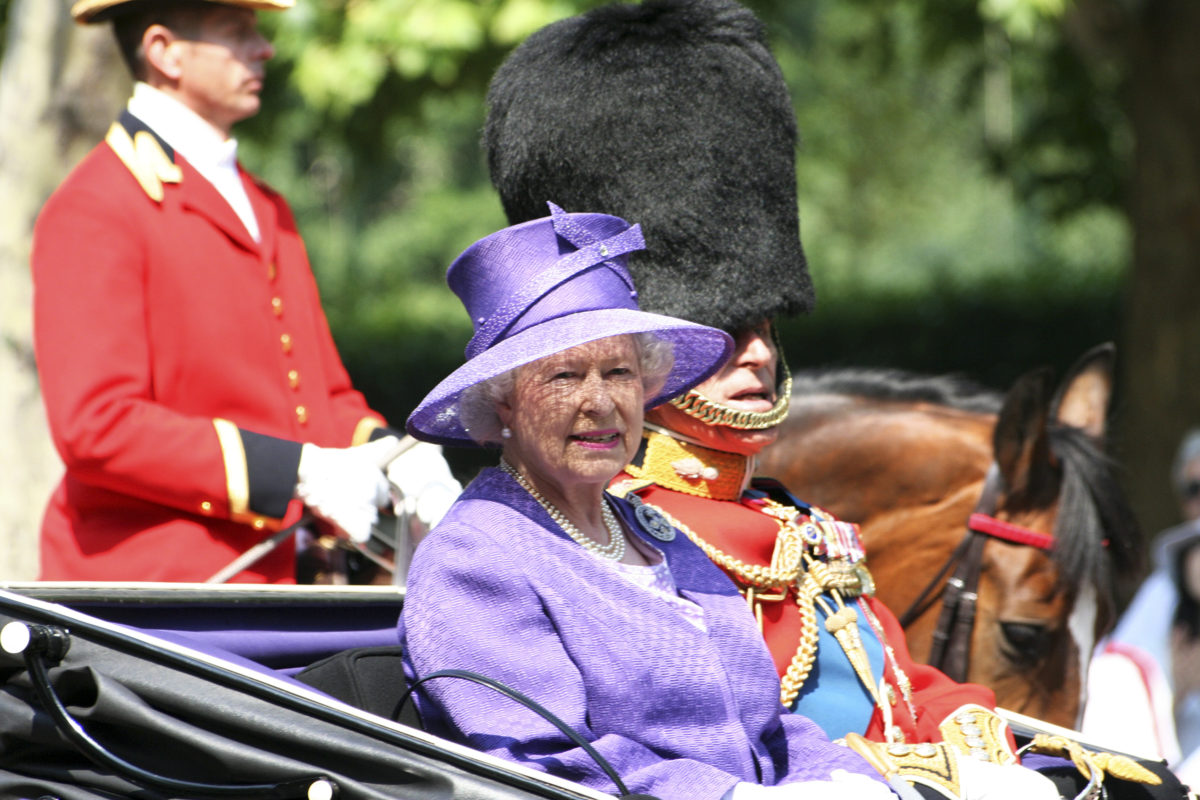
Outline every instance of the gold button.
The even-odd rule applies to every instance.
[[[268,274],[269,280],[274,281],[277,276],[277,266],[275,262],[271,262],[268,267]]]
[[[200,505],[201,511],[206,514],[212,513],[212,503],[208,501],[203,501]]]
[[[285,333],[280,336],[281,347],[284,353],[290,353],[292,348],[292,338],[289,334]]]
[[[262,530],[265,526],[265,520],[261,518],[255,518],[252,523],[252,527],[257,530]]]
[[[276,317],[281,317],[283,313],[283,302],[281,298],[276,296],[270,300],[272,309]]]
[[[296,416],[299,423],[303,425],[307,422],[308,416],[306,407],[302,405],[298,405],[295,410]]]
[[[288,370],[287,376],[289,385],[293,390],[298,389],[300,381],[300,376],[299,371],[295,369]]]

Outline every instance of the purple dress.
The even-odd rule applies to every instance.
[[[750,611],[728,578],[682,533],[669,543],[643,537],[664,553],[681,595],[702,607],[707,631],[702,630],[661,598],[636,585],[571,540],[508,474],[489,468],[474,481],[414,555],[400,628],[409,679],[452,667],[482,673],[531,697],[572,727],[611,763],[631,792],[650,793],[666,800],[717,800],[739,780],[771,785],[827,778],[834,768],[878,777],[872,768],[851,750],[832,744],[814,723],[781,707],[777,674]],[[493,691],[460,679],[443,678],[424,683],[415,698],[428,730],[496,755],[606,791],[616,788],[589,756],[543,718]],[[627,521],[635,519],[624,500],[614,505]]]

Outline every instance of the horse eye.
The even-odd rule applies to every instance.
[[[1051,643],[1051,635],[1046,626],[1033,623],[1001,622],[1000,625],[1003,637],[1002,649],[1011,660],[1022,665],[1033,665],[1040,661],[1047,652]]]

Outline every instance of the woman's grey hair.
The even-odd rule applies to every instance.
[[[1184,492],[1186,466],[1192,461],[1200,458],[1200,426],[1189,430],[1181,440],[1172,468],[1172,486],[1181,497]]]
[[[461,425],[478,444],[503,444],[501,433],[502,425],[495,406],[511,397],[520,366],[474,385],[463,391],[458,406],[458,413]],[[651,333],[637,333],[632,335],[638,354],[640,372],[646,397],[651,398],[660,391],[674,363],[673,344]]]

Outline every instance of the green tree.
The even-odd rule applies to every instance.
[[[1021,216],[1050,221],[1064,249],[1051,259],[1017,260],[1010,267],[1019,279],[1023,263],[1034,268],[1024,303],[1058,287],[1085,294],[1116,264],[1119,294],[1118,345],[1122,354],[1117,427],[1119,454],[1126,467],[1131,500],[1149,533],[1178,520],[1167,477],[1170,461],[1182,433],[1200,420],[1200,275],[1194,267],[1200,245],[1200,101],[1192,88],[1200,74],[1200,6],[1188,0],[922,0],[899,4],[873,0],[856,0],[880,19],[892,20],[900,7],[918,17],[924,63],[940,74],[959,65],[965,107],[976,104],[983,124],[977,140],[980,161],[1011,184]],[[868,51],[886,56],[903,48],[903,27],[882,23],[869,37]],[[1115,213],[1126,223],[1130,245],[1100,233],[1091,225]],[[1101,270],[1063,273],[1062,266],[1078,260],[1094,260]]]

